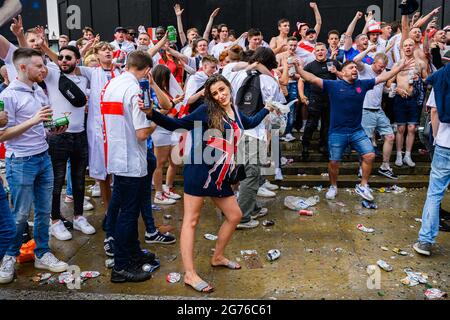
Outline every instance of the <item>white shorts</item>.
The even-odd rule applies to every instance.
[[[173,146],[172,145],[172,139],[173,133],[163,128],[158,126],[152,135],[152,140],[155,147]]]

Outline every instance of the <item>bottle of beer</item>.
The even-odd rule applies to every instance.
[[[177,31],[175,27],[173,26],[168,26],[167,30],[168,32],[168,39],[170,43],[177,43]]]
[[[0,112],[3,112],[4,110],[4,108],[5,104],[4,106],[4,101],[0,100]]]

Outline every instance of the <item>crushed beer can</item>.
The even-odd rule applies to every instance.
[[[179,273],[170,273],[166,276],[166,281],[169,283],[173,283],[171,284],[178,283],[181,279],[181,274]]]
[[[172,216],[168,214],[165,214],[164,217],[164,219],[169,220],[173,219],[172,218]]]
[[[89,279],[96,278],[100,276],[100,272],[96,271],[83,271],[85,272],[81,272],[80,277],[82,278]]]
[[[388,272],[389,272],[393,271],[393,267],[388,264],[388,263],[383,260],[378,260],[377,263],[378,266],[382,269]]]
[[[378,207],[374,202],[371,202],[366,200],[362,202],[362,206],[367,209],[375,210],[379,208]]]
[[[109,259],[105,260],[105,267],[109,269],[112,269],[113,268],[115,264],[114,259]]]
[[[64,284],[73,283],[75,279],[74,278],[73,274],[69,272],[64,272],[59,275],[58,280],[60,284]]]
[[[310,217],[314,215],[314,212],[313,211],[305,210],[301,210],[297,213],[301,216],[306,216]]]
[[[418,272],[414,272],[410,269],[404,269],[404,271],[407,275],[407,277],[401,280],[402,283],[411,287],[420,284],[426,284],[428,281],[428,275],[423,273]]]
[[[432,289],[427,289],[424,293],[424,294],[426,297],[426,299],[430,300],[441,299],[447,297],[447,293],[440,290],[436,288],[430,288]]]
[[[281,254],[280,250],[274,249],[272,250],[271,250],[267,253],[266,257],[268,261],[272,262],[279,259],[281,255]]]
[[[407,252],[402,250],[398,248],[394,248],[392,251],[397,254],[403,256],[408,256],[409,254]]]
[[[262,222],[262,225],[265,227],[270,227],[275,225],[275,222],[272,220],[266,220]]]
[[[211,241],[216,241],[218,238],[218,236],[210,234],[206,234],[205,233],[204,238]]]

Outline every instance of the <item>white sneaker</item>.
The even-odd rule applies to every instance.
[[[73,203],[74,201],[74,200],[73,196],[66,195],[65,198],[64,202],[67,203]]]
[[[88,201],[89,200],[84,199],[83,210],[84,211],[90,211],[94,209],[94,208],[93,204]]]
[[[91,225],[89,223],[85,217],[83,216],[79,216],[78,218],[74,218],[73,223],[73,228],[76,230],[80,231],[84,234],[89,235],[95,234],[96,232],[95,228]]]
[[[336,197],[338,193],[338,190],[336,186],[330,186],[330,187],[327,193],[326,194],[326,199],[329,200],[334,200]]]
[[[411,157],[407,157],[405,156],[404,160],[403,158],[403,163],[412,168],[413,168],[417,165],[412,161]]]
[[[276,193],[269,190],[263,187],[260,187],[258,191],[257,196],[267,198],[271,198],[276,197]]]
[[[364,199],[368,201],[374,201],[374,198],[372,194],[372,191],[368,186],[364,186],[360,184],[358,185],[356,185],[355,192]]]
[[[403,165],[403,160],[401,155],[399,156],[397,156],[397,158],[395,162],[395,165],[398,167],[402,167]]]
[[[278,167],[275,171],[275,180],[278,181],[283,181],[284,177],[283,178],[282,170],[279,168]]]
[[[279,189],[279,186],[275,185],[276,184],[271,184],[267,179],[266,181],[263,185],[262,187],[263,187],[268,190],[273,191],[275,191]]]
[[[290,142],[295,141],[296,139],[292,134],[288,134],[285,136],[285,140],[283,141]]]
[[[163,205],[172,205],[176,204],[176,200],[172,199],[169,198],[165,196],[165,193],[163,193],[163,195],[161,197],[155,196],[154,200],[154,204]]]
[[[181,195],[177,194],[174,192],[174,188],[168,188],[167,186],[163,185],[163,190],[166,197],[170,199],[176,200],[180,200],[182,197]]]
[[[64,225],[64,223],[60,220],[56,223],[51,225],[49,229],[52,236],[61,241],[65,241],[70,240],[72,239],[72,235],[67,229]]]
[[[4,256],[4,257],[0,266],[0,284],[6,284],[12,282],[14,277],[15,269],[16,258],[11,256]]]
[[[96,184],[95,184],[92,189],[91,192],[92,197],[99,197],[101,196],[101,192],[100,185]]]
[[[68,264],[64,262],[57,259],[51,252],[47,252],[41,259],[35,257],[35,262],[34,264],[35,268],[40,269],[48,270],[52,272],[59,273],[66,271],[68,268]]]

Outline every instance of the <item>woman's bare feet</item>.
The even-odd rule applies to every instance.
[[[222,256],[223,257],[213,257],[211,261],[211,266],[216,267],[225,267],[234,270],[240,270],[241,268],[241,266],[237,263],[229,260]]]
[[[190,273],[186,272],[184,276],[184,282],[185,284],[190,286],[195,290],[199,292],[206,293],[210,293],[214,291],[214,288],[209,284],[203,280],[195,273]]]

